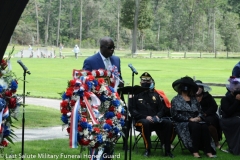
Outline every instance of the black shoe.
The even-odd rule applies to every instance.
[[[165,156],[171,157],[169,158],[174,158],[174,156],[171,152],[167,152],[166,151]]]
[[[150,149],[147,149],[144,154],[144,156],[149,157],[151,153],[150,154]]]

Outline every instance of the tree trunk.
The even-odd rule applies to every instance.
[[[57,39],[56,46],[59,46],[59,41],[60,27],[60,23],[61,9],[61,4],[62,0],[59,0],[59,8],[58,21],[57,35]]]
[[[82,0],[80,0],[80,23],[79,36],[79,48],[81,48],[82,34]]]
[[[137,24],[138,20],[139,5],[139,1],[141,0],[135,0],[135,7],[136,5],[135,10],[134,23],[134,27],[132,37],[133,35],[132,42],[132,55],[136,53],[137,49],[137,34],[138,22]]]
[[[47,20],[45,30],[45,47],[48,43],[49,32],[49,28],[50,14],[50,8],[49,7],[47,12],[48,12],[47,16]],[[50,6],[52,2],[52,1],[53,0],[50,0]]]
[[[73,31],[72,18],[73,17],[72,14],[73,5],[72,7],[73,3],[72,1],[69,1],[69,11],[70,9],[69,16],[69,26],[71,31],[69,35],[70,39],[73,37]]]
[[[116,45],[117,49],[121,48],[119,46],[120,41],[119,43],[120,39],[120,32],[119,34],[120,30],[119,31],[120,27],[120,0],[118,0],[118,6],[117,11],[118,9],[117,14],[117,41]]]
[[[39,28],[38,15],[38,11],[37,0],[33,1],[35,2],[35,8],[36,14],[36,18],[37,32],[37,38],[36,39],[38,40],[36,41],[38,45],[39,43]]]

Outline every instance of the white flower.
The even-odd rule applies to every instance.
[[[2,89],[7,89],[8,88],[8,84],[7,83],[4,79],[0,78],[0,85],[4,88]]]
[[[84,136],[87,136],[89,133],[88,129],[84,129],[83,132]]]

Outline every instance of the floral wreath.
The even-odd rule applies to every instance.
[[[121,136],[123,133],[121,132],[124,125],[125,113],[124,104],[116,90],[120,80],[118,70],[117,72],[117,67],[113,66],[110,70],[105,70],[101,69],[97,70],[93,70],[92,72],[84,70],[73,70],[73,79],[68,82],[68,86],[65,92],[62,93],[62,100],[60,104],[60,109],[62,114],[61,119],[63,123],[67,126],[67,131],[70,137],[70,148],[75,148],[79,145],[83,147],[88,147],[92,149],[96,149],[101,152],[105,146],[112,148],[116,142]],[[97,153],[101,154],[102,152]]]
[[[17,97],[17,96],[16,92],[18,87],[18,83],[15,77],[16,77],[14,73],[11,70],[11,66],[10,59],[14,49],[14,46],[12,50],[9,54],[8,57],[2,59],[0,65],[0,153],[3,154],[4,148],[5,147],[7,147],[9,142],[13,143],[12,137],[13,139],[15,135],[16,136],[11,128],[14,127],[12,120],[12,118],[16,119],[17,120],[18,109],[20,105],[19,100],[21,99]]]

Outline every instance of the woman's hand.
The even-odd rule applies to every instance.
[[[190,118],[189,121],[194,122],[200,122],[201,120],[201,118],[200,117],[196,117],[194,118]]]

